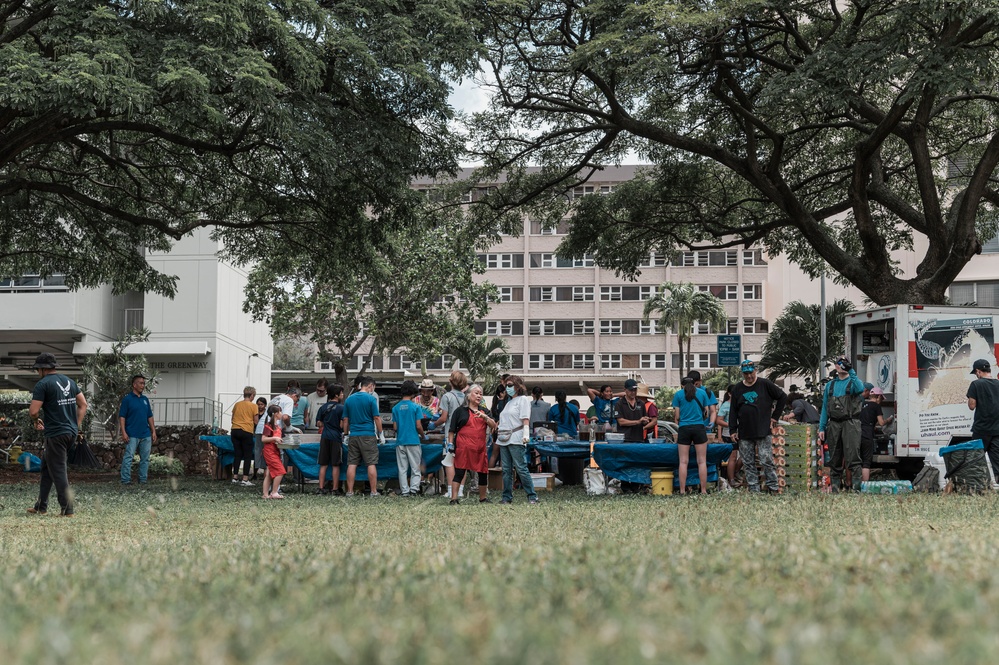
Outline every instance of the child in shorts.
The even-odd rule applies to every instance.
[[[280,406],[272,405],[267,408],[266,419],[262,437],[263,447],[263,455],[266,462],[266,472],[264,477],[262,499],[281,499],[285,498],[280,493],[280,485],[286,470],[281,460],[281,456],[277,444],[282,443],[281,417],[282,411]]]

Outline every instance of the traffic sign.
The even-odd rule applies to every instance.
[[[739,366],[742,360],[741,335],[736,334],[732,335],[717,335],[717,359],[718,365],[722,367],[733,366]]]

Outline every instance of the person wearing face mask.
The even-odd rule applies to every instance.
[[[538,500],[526,462],[526,447],[530,439],[529,421],[531,414],[530,398],[526,396],[526,388],[519,376],[509,375],[504,383],[507,394],[511,399],[500,415],[498,426],[498,436],[496,444],[499,448],[503,473],[503,490],[501,504],[511,504],[513,499],[514,472],[518,476],[531,504],[537,504]]]

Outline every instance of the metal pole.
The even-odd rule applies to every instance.
[[[826,316],[826,301],[825,278],[825,272],[823,272],[820,278],[820,355],[819,364],[821,377],[821,366],[826,357],[827,351]]]

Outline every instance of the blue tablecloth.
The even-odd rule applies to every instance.
[[[604,473],[609,476],[623,481],[644,484],[651,484],[651,469],[656,468],[670,468],[675,470],[679,466],[678,444],[617,444],[597,443],[594,447],[593,458]],[[729,444],[707,444],[708,482],[718,481],[718,464],[729,457],[733,447]],[[694,452],[691,448],[686,485],[699,485],[698,471]],[[674,478],[674,485],[678,487],[679,479]]]
[[[320,443],[306,443],[295,449],[285,450],[291,462],[306,478],[317,479],[319,473],[318,456]],[[379,459],[376,469],[379,480],[398,478],[398,469],[396,455],[397,444],[390,440],[385,444],[379,446]],[[440,443],[422,445],[423,464],[428,474],[434,473],[440,470],[444,447]],[[342,481],[346,479],[347,446],[344,444],[340,476]],[[360,481],[367,481],[367,467],[361,463],[357,468],[356,479]],[[327,479],[332,480],[332,469],[327,469]]]
[[[232,464],[235,460],[234,449],[230,435],[201,435],[200,440],[205,441],[217,448],[222,467],[224,467]]]
[[[533,442],[529,447],[535,450],[541,455],[547,457],[585,459],[590,458],[590,445],[589,441],[569,440],[567,441],[543,442]]]

